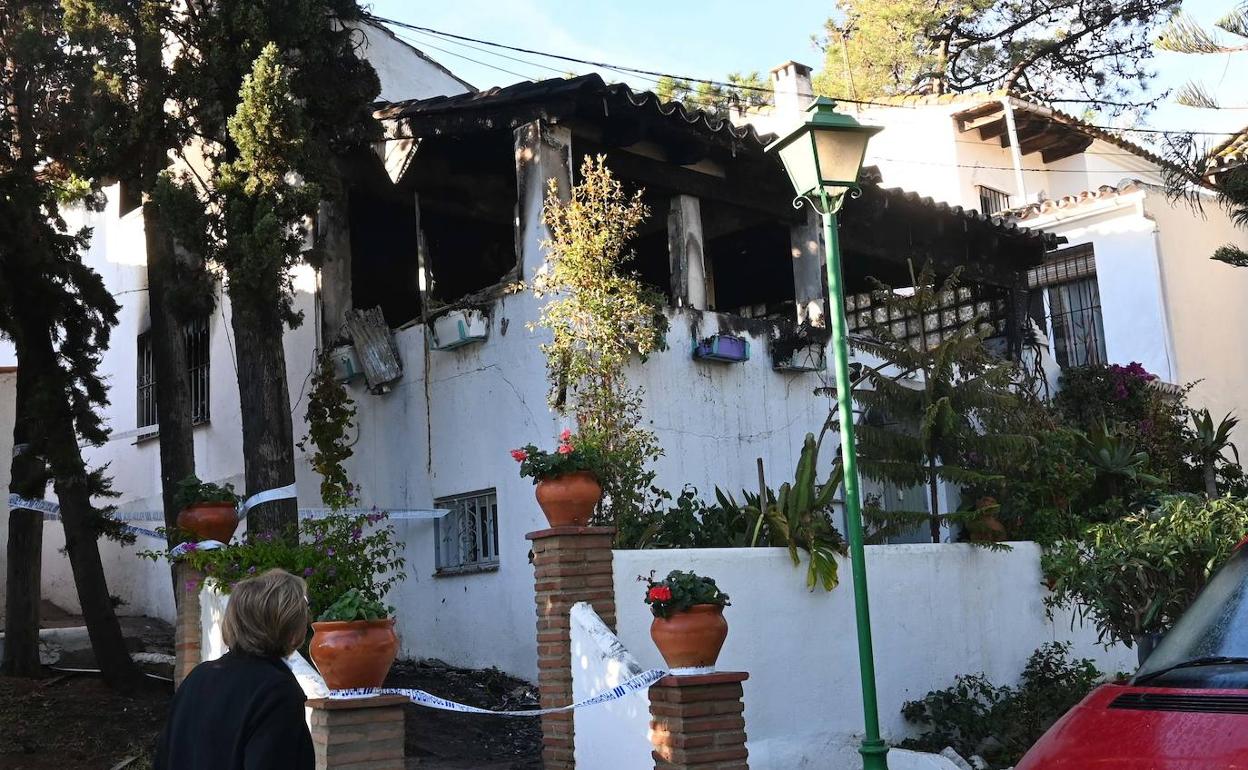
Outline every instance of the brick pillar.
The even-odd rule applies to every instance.
[[[579,602],[589,602],[607,626],[614,628],[616,622],[612,564],[612,545],[615,529],[610,527],[557,527],[530,533],[526,537],[532,541],[537,611],[538,681],[541,707],[545,708],[569,705],[572,701],[572,685],[570,623],[569,613],[572,606]],[[569,770],[575,767],[574,754],[573,715],[568,712],[542,716],[543,740],[543,759],[545,770]]]
[[[405,761],[404,706],[409,700],[401,696],[385,695],[348,700],[310,699],[306,704],[311,710],[309,723],[316,757],[315,770],[404,770]]]
[[[175,629],[175,647],[174,682],[176,688],[189,673],[201,660],[202,626],[200,601],[199,596],[204,576],[188,566],[179,565],[176,571],[175,589],[179,592],[177,607]]]
[[[649,689],[651,718],[650,733],[656,770],[692,770],[696,768],[710,770],[748,770],[742,682],[749,677],[745,672],[722,672],[702,675],[682,676],[666,676]]]

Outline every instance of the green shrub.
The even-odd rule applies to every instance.
[[[366,597],[353,587],[345,592],[317,617],[317,622],[330,622],[373,621],[388,618],[393,614],[393,608],[385,605],[378,601]]]
[[[192,474],[179,481],[177,485],[176,504],[181,510],[193,505],[203,503],[227,503],[236,504],[242,499],[235,491],[233,485],[228,483],[220,485],[213,483],[201,481],[196,475]]]
[[[1184,612],[1218,566],[1225,560],[1248,529],[1248,501],[1230,498],[1207,499],[1193,495],[1174,495],[1161,498],[1156,507],[1115,521],[1090,526],[1082,539],[1062,540],[1042,556],[1042,569],[1053,590],[1045,604],[1050,608],[1073,608],[1081,619],[1090,619],[1097,627],[1102,644],[1121,643],[1130,647],[1141,635],[1165,631]]]
[[[904,704],[901,712],[908,721],[925,729],[921,735],[901,742],[899,747],[936,753],[950,746],[963,757],[980,756],[994,769],[1014,765],[1054,722],[1090,692],[1105,677],[1089,659],[1071,660],[1069,643],[1049,643],[1036,650],[1027,661],[1018,687],[996,686],[983,674],[957,676],[952,687],[928,693],[924,698]]]

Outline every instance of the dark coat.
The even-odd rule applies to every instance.
[[[305,695],[289,668],[279,658],[264,658],[231,652],[217,660],[201,663],[191,671],[176,692],[165,728],[158,742],[154,770],[313,770],[315,762],[313,746],[305,718]]]

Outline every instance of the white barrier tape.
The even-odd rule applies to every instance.
[[[176,558],[184,555],[189,552],[205,550],[213,550],[226,547],[226,544],[216,540],[206,540],[197,542],[184,542],[179,544],[169,551],[168,558]]]
[[[449,509],[399,509],[395,510],[382,508],[351,508],[335,510],[326,508],[300,508],[299,513],[299,518],[322,518],[327,515],[335,513],[356,516],[361,516],[373,514],[383,514],[387,519],[404,520],[428,520],[439,519],[450,513]]]
[[[49,501],[28,499],[16,494],[10,494],[8,498],[8,504],[10,509],[25,509],[53,515],[59,517],[60,505]]]
[[[332,699],[351,699],[372,697],[378,695],[398,695],[407,698],[416,705],[448,711],[509,717],[531,717],[571,711],[580,708],[613,701],[635,692],[646,690],[656,682],[668,675],[668,671],[653,669],[639,674],[596,696],[565,706],[553,708],[513,711],[497,711],[470,706],[438,697],[420,689],[392,688],[371,688],[332,690],[328,696]]]
[[[239,519],[245,518],[249,509],[259,505],[277,500],[297,498],[296,485],[293,483],[279,488],[266,490],[252,495],[239,505]]]

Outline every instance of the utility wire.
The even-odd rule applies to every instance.
[[[375,15],[369,13],[366,17],[372,21],[437,36],[441,38],[472,43],[606,69],[647,79],[664,78],[695,83],[702,83],[723,88],[766,93],[773,93],[772,88],[686,76],[586,59],[521,47],[455,34]],[[1083,123],[1087,127],[1112,132],[1127,132],[1151,134],[1193,136],[1197,135],[1220,136],[1236,135],[1239,131],[1214,131],[1133,127],[1121,127]],[[831,96],[834,101],[851,104],[902,109],[917,109],[925,105],[905,104],[857,99],[844,96]],[[530,81],[534,78],[513,72],[442,49],[436,49]],[[1054,98],[1054,102],[1072,101]],[[698,101],[695,96],[686,101]],[[543,66],[530,61],[530,65]]]

